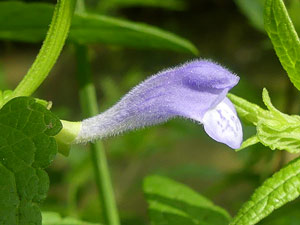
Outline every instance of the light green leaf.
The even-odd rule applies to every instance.
[[[29,224],[40,225],[42,221],[39,206],[40,202],[46,197],[49,185],[49,179],[47,174],[44,170],[53,160],[57,152],[57,146],[53,136],[58,133],[61,128],[61,124],[58,118],[40,104],[36,103],[34,99],[26,97],[20,97],[12,100],[5,105],[0,111],[0,225],[27,225]]]
[[[227,95],[234,104],[239,116],[244,120],[251,123],[256,126],[257,133],[256,136],[250,138],[244,142],[239,150],[241,150],[249,146],[260,142],[264,145],[267,146],[273,150],[277,149],[280,150],[285,150],[292,153],[296,153],[300,152],[300,116],[296,115],[288,115],[281,112],[274,107],[271,102],[270,98],[266,89],[263,89],[263,100],[268,109],[267,111],[263,109],[257,105],[249,102],[241,98],[231,94]]]
[[[95,14],[82,14],[78,13],[74,15],[69,36],[69,40],[75,42],[84,44],[95,43],[100,43],[118,45],[137,48],[156,49],[164,49],[190,53],[198,54],[196,47],[188,41],[169,32],[147,25]],[[50,4],[38,3],[8,2],[0,2],[0,39],[9,40],[31,42],[37,42],[43,40],[50,22],[54,7]]]
[[[75,219],[76,218],[66,217],[62,218],[58,213],[52,212],[43,212],[42,214],[43,220],[42,224],[45,225],[101,225],[98,223],[93,223],[85,222]]]
[[[144,182],[144,191],[149,207],[150,218],[153,225],[163,225],[168,224],[177,225],[194,225],[198,224],[209,225],[221,225],[228,224],[230,217],[228,213],[223,209],[215,205],[210,201],[193,190],[184,185],[167,178],[159,176],[148,176]]]
[[[229,225],[251,225],[255,224],[270,214],[276,209],[282,206],[298,197],[300,193],[300,158],[296,158],[298,159],[294,160],[278,172],[274,174],[271,178],[267,179],[254,193],[251,197],[249,201],[244,204],[232,221]]]
[[[247,140],[243,142],[240,148],[235,151],[238,151],[242,150],[248,147],[256,144],[260,142],[259,137],[258,139],[257,135],[255,135],[251,137],[247,139]]]
[[[264,118],[268,118],[269,114],[268,114],[267,110],[262,109],[261,107],[242,98],[237,96],[230,93],[227,96],[232,102],[234,104],[239,116],[246,121],[255,125],[259,122],[258,121]]]
[[[265,9],[264,14],[265,28],[272,42],[277,55],[283,67],[287,72],[290,79],[297,89],[300,90],[300,43],[299,38],[296,32],[283,1],[281,0],[265,0]]]
[[[291,153],[299,153],[300,149],[300,118],[297,123],[293,124],[284,124],[284,123],[276,125],[269,124],[264,121],[258,123],[257,128],[257,136],[260,141],[263,145],[267,146],[273,150],[277,149],[280,150],[285,150]]]

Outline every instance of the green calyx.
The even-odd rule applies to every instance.
[[[296,153],[300,152],[300,116],[294,115],[288,115],[281,112],[275,108],[272,104],[267,90],[264,87],[262,97],[263,101],[267,108],[267,110],[263,109],[257,105],[249,102],[243,99],[232,94],[229,94],[228,96],[232,102],[233,102],[240,117],[247,122],[249,122],[256,126],[257,131],[256,135],[244,141],[240,149],[236,150],[238,151],[250,146],[259,142],[273,150],[277,149],[280,150],[285,150],[292,153]]]
[[[73,122],[69,121],[61,120],[61,122],[63,126],[62,130],[55,136],[58,146],[58,151],[65,156],[69,156],[70,146],[71,145],[78,135],[81,128],[81,122]]]

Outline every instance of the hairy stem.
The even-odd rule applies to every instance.
[[[91,159],[93,164],[96,182],[98,188],[100,200],[103,207],[103,210],[105,222],[104,223],[108,225],[119,225],[120,223],[114,195],[106,157],[104,149],[102,143],[99,141],[90,144]],[[76,49],[78,65],[78,79],[80,87],[80,100],[83,112],[86,118],[98,114],[98,109],[95,88],[91,80],[92,80],[87,53],[87,46],[77,45]]]
[[[51,23],[45,39],[41,48],[34,62],[23,79],[16,88],[13,92],[12,96],[8,100],[15,97],[22,96],[29,96],[38,88],[48,75],[58,58],[64,45],[66,39],[68,34],[75,7],[76,0],[58,0],[57,4],[55,8]]]

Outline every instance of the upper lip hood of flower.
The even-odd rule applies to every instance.
[[[207,60],[195,60],[176,67],[165,70],[154,75],[144,81],[134,88],[128,93],[116,104],[106,111],[94,117],[86,119],[82,123],[82,127],[75,141],[77,142],[85,142],[117,134],[125,131],[156,124],[166,121],[177,116],[188,118],[198,122],[203,123],[205,128],[211,124],[215,127],[207,133],[213,138],[218,141],[226,144],[233,148],[238,148],[242,140],[242,130],[233,105],[227,107],[230,101],[225,97],[229,90],[238,83],[239,77],[235,75],[223,67],[217,64]],[[213,120],[207,115],[215,115],[213,110],[217,110],[220,118],[218,124],[214,124]],[[228,138],[236,139],[234,135],[240,138],[232,144]],[[226,132],[226,141],[221,135]],[[223,117],[223,113],[225,108],[227,110]],[[219,105],[223,105],[220,109]],[[216,133],[218,137],[214,136]]]

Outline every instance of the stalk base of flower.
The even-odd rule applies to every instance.
[[[78,135],[81,128],[81,122],[73,122],[61,120],[61,122],[63,126],[62,130],[55,136],[58,146],[58,151],[65,156],[68,156],[69,154],[70,145],[71,145]]]

